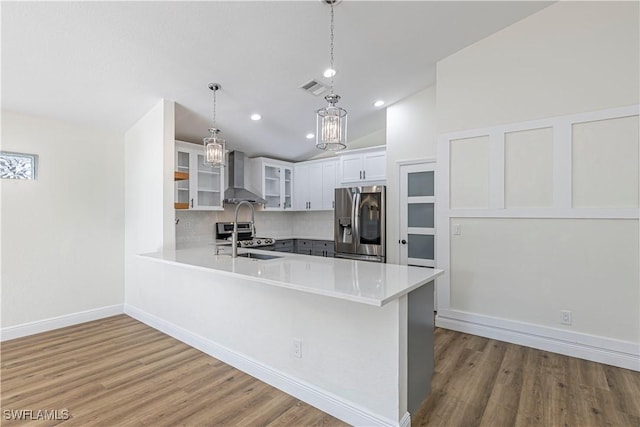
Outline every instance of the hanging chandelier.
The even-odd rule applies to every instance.
[[[335,71],[334,64],[334,4],[340,0],[322,0],[326,3],[330,5],[331,12],[330,37],[330,69],[326,75],[329,75],[331,79],[330,92],[325,98],[329,105],[316,111],[317,118],[316,123],[316,148],[323,150],[338,151],[346,148],[347,132],[347,111],[341,107],[337,107],[336,103],[340,100],[340,96],[333,93]]]
[[[222,87],[217,83],[209,83],[208,88],[213,91],[213,127],[208,129],[210,133],[210,136],[203,139],[204,147],[204,163],[211,166],[225,166],[225,140],[218,137],[220,130],[214,126],[216,126],[216,92]]]

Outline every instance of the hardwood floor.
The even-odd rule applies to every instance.
[[[342,422],[290,396],[129,317],[122,315],[2,343],[1,396],[1,425],[130,426],[345,426]],[[640,373],[438,328],[435,339],[436,370],[432,382],[432,393],[412,419],[412,426],[497,426],[640,426]],[[31,418],[42,419],[28,422],[9,419],[12,411],[31,410]],[[59,420],[42,420],[47,415]],[[37,413],[45,409],[49,414]]]
[[[346,426],[342,422],[260,381],[125,315],[105,319],[2,343],[1,394],[2,426],[21,425],[107,426],[328,426]],[[41,419],[31,422],[9,420],[11,411],[32,410],[26,419]],[[45,416],[59,419],[55,422],[42,420]],[[48,414],[38,412],[45,409]]]
[[[566,426],[587,427],[614,426],[625,427],[640,426],[640,373],[628,370],[489,339],[442,329],[435,329],[435,371],[432,381],[432,392],[412,420],[412,427],[433,426],[517,426]]]

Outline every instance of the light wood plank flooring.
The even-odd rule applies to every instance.
[[[131,318],[123,315],[2,343],[1,395],[2,425],[130,426],[344,426],[342,422],[296,399]],[[436,371],[432,381],[432,393],[412,419],[412,426],[578,426],[640,426],[640,373],[447,330],[436,329]],[[6,410],[50,410],[69,411],[69,420],[21,422],[6,419]]]
[[[559,426],[594,427],[608,426],[627,427],[640,426],[640,373],[508,343],[442,329],[435,329],[435,371],[432,381],[432,392],[412,420],[412,427],[433,426],[485,426],[489,427],[510,426],[533,426],[552,427]]]
[[[32,409],[35,419],[38,410],[59,410],[58,418],[64,418],[64,410],[68,410],[71,419],[54,422],[36,421],[25,425],[109,426],[345,426],[342,422],[256,379],[127,316],[122,315],[2,343],[1,394],[2,426],[21,425],[26,423],[6,419],[6,410]]]

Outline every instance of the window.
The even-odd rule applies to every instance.
[[[5,179],[12,179],[35,180],[36,178],[37,161],[38,155],[8,152],[0,151],[0,178]]]

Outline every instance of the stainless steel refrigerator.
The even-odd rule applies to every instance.
[[[335,257],[382,262],[386,262],[385,232],[385,200],[386,186],[364,186],[362,187],[340,188],[335,189],[335,218],[334,223]]]

